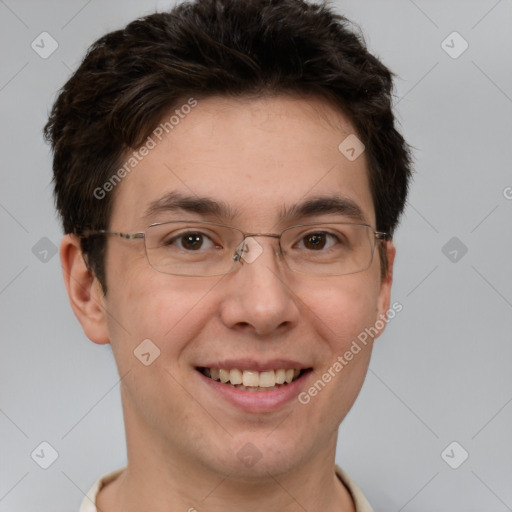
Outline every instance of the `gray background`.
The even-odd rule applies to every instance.
[[[512,511],[512,342],[511,189],[512,107],[512,1],[353,0],[335,2],[339,10],[360,25],[370,48],[399,75],[396,92],[397,111],[404,135],[416,149],[416,174],[407,211],[396,237],[398,250],[393,298],[404,306],[377,343],[368,376],[358,401],[341,428],[337,461],[360,485],[377,511]],[[2,147],[0,218],[2,233],[0,277],[0,304],[2,315],[0,373],[0,511],[74,511],[97,476],[126,464],[118,376],[110,349],[87,341],[67,302],[58,257],[52,251],[62,235],[53,209],[50,154],[40,134],[55,95],[95,39],[139,16],[167,6],[169,2],[96,0],[48,1],[0,0]],[[44,440],[58,452],[58,459],[45,471],[30,456]],[[30,46],[46,30],[60,45],[48,59],[41,58]],[[456,30],[470,45],[458,58],[452,57],[463,48],[461,38],[445,38]],[[459,444],[444,459],[441,454],[453,440]],[[448,466],[460,464],[465,449],[470,457],[456,469]]]

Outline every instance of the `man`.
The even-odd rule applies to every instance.
[[[70,303],[87,336],[97,344],[111,343],[119,373],[127,442],[128,466],[99,480],[82,503],[81,512],[190,511],[371,511],[359,488],[334,462],[338,428],[357,397],[368,367],[373,340],[381,334],[389,311],[394,251],[392,236],[405,203],[410,172],[410,152],[395,126],[391,106],[392,75],[350,30],[346,19],[321,6],[294,0],[199,0],[138,20],[96,42],[59,95],[44,132],[53,147],[56,203],[66,230],[60,252]]]

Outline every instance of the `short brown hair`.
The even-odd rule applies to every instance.
[[[404,209],[411,172],[411,154],[408,146],[396,128],[392,107],[392,72],[367,51],[363,38],[350,29],[350,22],[325,4],[314,4],[299,0],[197,0],[179,4],[168,12],[157,13],[134,21],[124,28],[105,35],[91,46],[79,68],[62,88],[54,105],[44,131],[54,153],[53,167],[56,204],[66,233],[82,234],[86,230],[107,229],[115,193],[111,192],[100,200],[94,194],[119,168],[128,151],[139,148],[167,112],[188,97],[266,95],[293,93],[324,98],[347,115],[365,146],[368,160],[370,185],[376,213],[377,229],[392,234]],[[90,267],[106,291],[104,267],[105,240],[101,237],[93,241],[82,240],[82,249]]]

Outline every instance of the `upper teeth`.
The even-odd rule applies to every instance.
[[[205,374],[215,380],[219,380],[224,384],[229,382],[233,385],[242,385],[248,387],[259,387],[270,388],[278,384],[291,383],[300,374],[300,370],[296,369],[284,369],[270,370],[261,372],[248,370],[230,369],[232,370],[212,368],[207,368],[203,370]]]

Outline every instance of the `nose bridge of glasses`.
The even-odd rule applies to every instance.
[[[242,260],[248,263],[251,263],[257,259],[264,251],[264,247],[254,239],[260,237],[272,238],[280,240],[281,236],[280,234],[272,233],[243,233],[243,239],[237,246],[233,258],[236,262]],[[280,243],[279,248],[275,252],[276,256],[281,253]]]
[[[248,239],[246,238],[264,237],[280,239],[282,235],[275,233],[244,233],[244,240]]]

